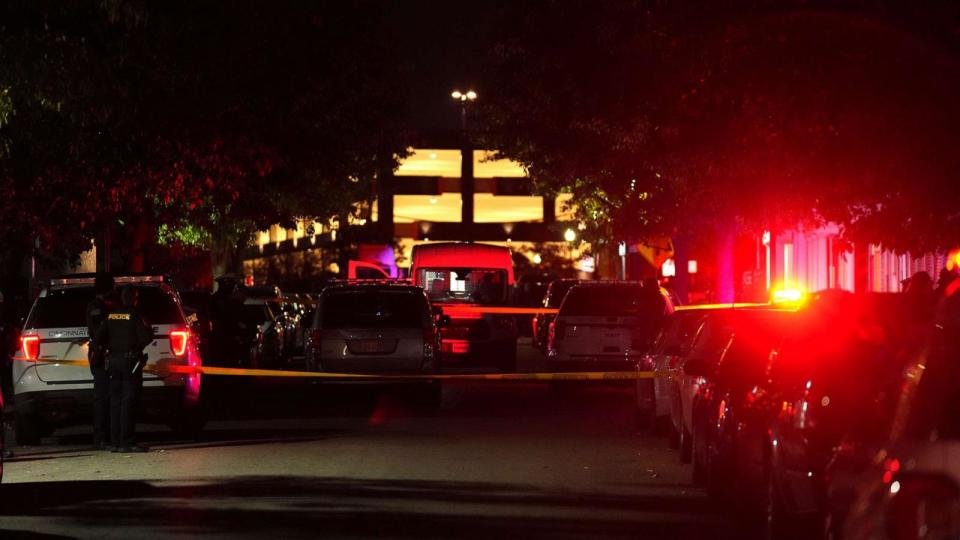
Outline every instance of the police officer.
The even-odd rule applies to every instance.
[[[97,342],[96,337],[101,324],[112,307],[110,296],[114,288],[114,281],[111,275],[103,273],[97,273],[94,285],[95,297],[86,307],[86,320],[90,341],[88,347],[88,358],[94,382],[94,448],[104,450],[111,448],[110,433],[110,400],[109,377],[105,366],[104,344]]]
[[[153,332],[151,327],[142,317],[137,307],[139,297],[137,289],[131,286],[125,286],[121,292],[121,307],[110,311],[97,333],[95,342],[103,344],[106,350],[106,365],[109,378],[110,392],[110,416],[112,452],[145,452],[150,449],[134,444],[136,414],[142,383],[142,371],[147,359],[142,350],[153,340]]]

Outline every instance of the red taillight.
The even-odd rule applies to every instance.
[[[32,360],[37,360],[39,353],[39,349],[40,339],[38,335],[24,335],[20,337],[21,349],[24,355],[25,359]]]
[[[174,356],[181,357],[185,355],[187,351],[187,346],[190,334],[189,330],[172,330],[169,335],[170,348]]]

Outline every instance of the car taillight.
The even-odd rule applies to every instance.
[[[21,349],[24,355],[25,359],[32,360],[37,360],[39,353],[39,349],[40,339],[38,335],[29,335],[24,335],[20,337]]]
[[[538,316],[534,316],[531,321],[531,325],[532,335],[536,336],[538,327]]]
[[[184,330],[174,330],[170,332],[169,337],[170,347],[172,354],[176,357],[181,357],[185,355],[187,351],[187,347],[190,334],[189,330]]]

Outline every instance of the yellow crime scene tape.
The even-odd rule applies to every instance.
[[[339,373],[308,371],[236,368],[210,366],[159,365],[146,365],[144,372],[160,375],[181,374],[192,375],[197,374],[217,376],[270,377],[283,378],[299,378],[372,381],[396,381],[400,380],[423,381],[431,380],[468,381],[602,381],[647,379],[667,375],[651,371],[586,372],[532,373],[464,374],[429,374],[391,375]],[[88,367],[88,360],[32,360],[18,359],[19,361],[37,364],[62,365]]]

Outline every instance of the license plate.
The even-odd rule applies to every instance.
[[[385,351],[385,346],[383,342],[379,340],[358,340],[354,342],[352,349],[356,352],[361,353],[379,353]]]

